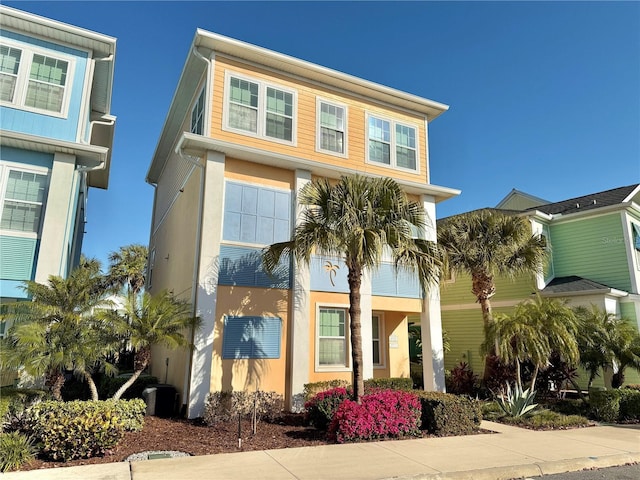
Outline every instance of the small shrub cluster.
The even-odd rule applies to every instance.
[[[410,393],[396,390],[387,390],[364,395],[361,399],[361,405],[349,399],[343,400],[336,411],[329,427],[329,437],[341,443],[352,441],[386,438],[397,438],[409,435],[415,435],[419,434],[420,418],[420,404],[416,396]]]
[[[141,401],[75,401],[69,402],[47,401],[36,404],[27,411],[26,420],[30,433],[40,442],[42,453],[53,460],[60,460],[64,461],[101,455],[116,446],[123,436],[126,428],[135,429],[141,427],[144,408]]]
[[[446,385],[447,392],[454,394],[463,395],[475,396],[479,388],[479,379],[468,364],[464,362],[462,362],[445,375]]]
[[[596,391],[590,392],[589,400],[591,413],[596,420],[607,422],[630,421],[636,421],[640,420],[640,390],[625,388],[612,390]]]
[[[482,406],[480,402],[469,398],[441,392],[423,392],[415,392],[420,401],[422,410],[421,421],[421,429],[438,436],[459,435],[469,434],[477,431],[482,420]]]
[[[12,431],[21,429],[23,425],[24,412],[32,405],[50,397],[50,394],[44,390],[34,389],[24,389],[9,387],[5,387],[0,390],[0,419],[2,431]]]
[[[34,459],[36,451],[32,439],[19,432],[11,432],[9,433],[0,433],[0,471],[5,472],[15,470],[28,463]]]
[[[213,392],[208,395],[204,411],[203,420],[208,425],[213,425],[219,422],[225,422],[235,418],[239,415],[252,415],[255,410],[257,420],[273,421],[280,417],[284,409],[284,401],[283,396],[274,392],[270,392],[258,391],[254,392],[236,391],[223,391],[219,392]]]
[[[547,409],[543,409],[532,413],[528,416],[514,417],[504,416],[499,420],[503,423],[539,430],[548,429],[560,429],[589,426],[589,420],[585,417],[578,415],[565,415]]]
[[[335,412],[343,401],[352,397],[344,387],[338,387],[318,393],[305,403],[306,418],[317,430],[327,430],[333,418]]]
[[[333,379],[335,380],[315,382],[305,384],[303,390],[304,398],[305,402],[309,401],[312,397],[321,392],[340,387],[345,389],[351,385],[350,381],[344,380]]]

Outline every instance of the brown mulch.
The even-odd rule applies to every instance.
[[[250,421],[243,421],[241,428],[242,447],[238,449],[238,423],[234,422],[217,424],[211,427],[192,421],[181,419],[167,419],[156,417],[146,417],[143,429],[139,432],[128,432],[116,448],[103,457],[96,457],[65,462],[55,462],[37,459],[28,465],[24,465],[20,470],[29,470],[117,462],[125,460],[131,454],[149,451],[180,451],[195,455],[203,455],[247,451],[322,445],[327,444],[324,433],[303,425],[302,415],[289,415],[278,423],[258,422],[256,435],[252,434]]]

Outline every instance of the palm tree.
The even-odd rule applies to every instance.
[[[466,273],[471,276],[473,293],[481,307],[485,333],[485,339],[493,320],[490,298],[496,294],[495,277],[500,276],[510,278],[541,271],[546,257],[546,242],[540,236],[531,234],[531,228],[526,218],[507,214],[493,209],[483,209],[449,217],[440,221],[438,225],[438,242],[445,255],[445,270],[454,273]],[[489,372],[487,355],[485,362],[485,380]]]
[[[578,320],[572,309],[566,305],[566,301],[547,298],[537,295],[534,301],[530,300],[519,303],[511,315],[498,315],[495,320],[489,325],[487,338],[483,344],[483,349],[486,353],[496,346],[496,354],[506,363],[515,363],[517,385],[522,391],[521,365],[528,361],[534,365],[534,373],[531,382],[531,390],[535,389],[535,384],[539,370],[548,366],[551,355],[555,352],[559,354],[561,359],[570,364],[577,364],[580,358],[577,338],[579,326]]]
[[[110,252],[109,259],[110,264],[107,276],[107,282],[110,287],[118,290],[125,287],[128,295],[136,295],[144,288],[148,255],[148,247],[138,244],[134,244],[120,247],[118,251]]]
[[[188,327],[197,327],[198,319],[193,317],[190,305],[183,301],[176,299],[165,290],[155,295],[145,292],[139,296],[128,295],[122,314],[116,311],[103,311],[100,316],[102,320],[111,324],[116,332],[124,336],[135,351],[133,375],[113,394],[113,399],[119,399],[122,395],[138,378],[151,362],[152,354],[151,347],[156,344],[165,346],[172,349],[189,346],[189,341],[184,335],[183,330]]]
[[[629,366],[640,371],[640,336],[635,328],[626,320],[606,312],[593,304],[590,308],[579,307],[575,311],[582,321],[579,339],[580,356],[582,365],[589,373],[589,380],[588,384],[590,388],[600,369],[611,369],[618,374],[618,382],[623,375],[623,370]]]
[[[440,261],[435,243],[420,238],[426,226],[426,219],[423,207],[419,203],[409,201],[397,183],[389,178],[370,178],[357,175],[342,177],[334,186],[326,179],[312,181],[299,192],[299,203],[306,207],[301,220],[290,241],[273,244],[263,251],[264,268],[270,272],[274,271],[283,256],[293,255],[297,262],[309,264],[313,253],[320,255],[342,257],[348,270],[350,331],[353,378],[354,400],[359,401],[364,392],[361,326],[361,282],[364,269],[375,269],[381,262],[384,252],[390,252],[396,268],[416,272],[424,290],[436,280],[439,274]]]
[[[95,310],[109,305],[104,299],[104,290],[100,287],[102,280],[99,261],[82,259],[80,265],[65,279],[58,276],[50,276],[47,285],[31,281],[25,282],[24,290],[32,300],[9,305],[5,316],[14,323],[3,343],[0,359],[3,368],[23,368],[28,373],[35,376],[44,375],[46,384],[51,390],[54,398],[61,399],[61,390],[64,383],[64,370],[71,370],[88,383],[93,399],[98,400],[98,392],[91,375],[98,367],[110,371],[112,367],[106,360],[115,347],[115,338],[104,325],[94,319],[93,314]]]

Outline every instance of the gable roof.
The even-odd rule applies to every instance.
[[[547,204],[549,203],[549,201],[532,195],[514,188],[514,189],[497,204],[495,208],[500,209],[520,209],[525,210],[535,206]]]
[[[544,213],[553,215],[560,214],[564,215],[579,212],[615,205],[631,201],[640,191],[640,183],[627,186],[590,194],[565,200],[558,202],[550,203],[529,208],[527,211],[531,211],[536,210]]]
[[[622,291],[594,281],[578,276],[569,276],[565,277],[559,277],[552,279],[541,292],[543,296],[569,296],[595,294],[611,294],[617,296],[626,296],[627,292]]]

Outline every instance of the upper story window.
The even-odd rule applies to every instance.
[[[2,185],[2,210],[0,224],[2,230],[34,234],[39,232],[43,207],[45,201],[48,179],[47,174],[6,168]]]
[[[337,154],[344,156],[346,152],[346,107],[322,100],[318,98],[317,107],[317,149],[328,153]]]
[[[369,162],[382,164],[397,168],[418,171],[417,127],[370,115],[368,118],[368,127],[367,131],[368,139],[368,158]]]
[[[195,134],[202,135],[204,131],[204,118],[205,90],[203,89],[197,99],[192,110],[190,132]]]
[[[635,251],[637,263],[638,267],[636,268],[640,269],[640,225],[633,223],[632,224],[633,246]]]
[[[266,83],[262,81],[245,78],[239,75],[226,73],[226,104],[224,125],[226,129],[291,144],[295,143],[295,120],[294,116],[296,99],[296,95],[294,91]]]
[[[50,54],[29,48],[12,46],[4,44],[0,46],[0,102],[9,106],[60,116],[66,115],[73,65],[71,59],[65,59],[58,55],[52,56]]]

